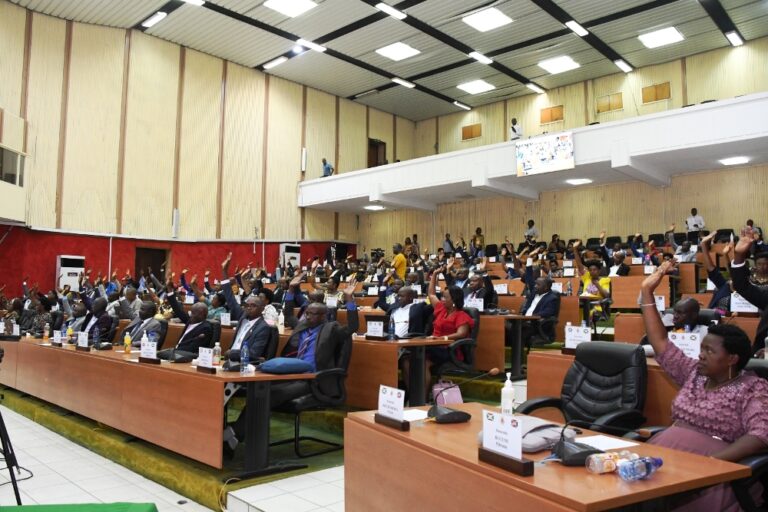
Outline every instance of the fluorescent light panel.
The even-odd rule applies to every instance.
[[[575,186],[589,184],[593,182],[591,179],[581,178],[576,178],[574,179],[570,179],[566,180],[566,183]]]
[[[385,3],[381,2],[374,6],[379,10],[399,20],[404,20],[407,16],[406,14],[396,9]]]
[[[535,92],[539,94],[543,94],[545,91],[540,87],[533,83],[527,83],[526,86],[527,87]]]
[[[471,107],[462,103],[458,101],[454,101],[453,104],[458,107],[468,111],[471,110]]]
[[[205,4],[204,0],[182,0],[185,2],[189,4],[197,6],[201,6]]]
[[[288,59],[287,57],[283,56],[281,56],[263,65],[263,70],[268,70],[273,68],[287,61]]]
[[[614,64],[618,67],[624,72],[629,73],[634,70],[633,69],[627,62],[622,59],[618,59],[614,61]]]
[[[158,23],[164,19],[167,15],[167,13],[159,11],[147,19],[141,25],[146,28],[150,28]]]
[[[481,32],[486,32],[511,23],[513,20],[497,9],[492,7],[478,12],[462,18],[463,22],[471,26]]]
[[[669,27],[667,28],[640,35],[638,38],[647,48],[651,49],[668,45],[684,40],[684,36],[674,27]]]
[[[580,24],[573,20],[572,20],[565,23],[566,26],[579,36],[584,37],[590,33],[580,25]]]
[[[372,89],[355,95],[355,99],[361,98],[370,95],[375,94],[379,92],[377,89]]]
[[[468,55],[479,62],[483,64],[489,64],[493,63],[493,60],[478,52],[474,51],[468,54]]]
[[[537,65],[551,74],[557,74],[578,68],[580,67],[580,64],[576,62],[569,56],[560,56],[539,62]]]
[[[383,206],[379,205],[372,204],[374,205],[369,205],[362,207],[365,209],[371,211],[381,211],[387,209]]]
[[[744,44],[744,42],[737,32],[735,31],[732,31],[725,33],[725,35],[729,41],[733,46],[740,46]]]
[[[303,39],[298,39],[296,42],[297,44],[315,51],[320,53],[325,52],[327,48],[307,40]]]
[[[393,78],[392,79],[392,83],[393,82],[408,88],[414,88],[415,84],[413,83],[397,77]]]
[[[376,50],[377,53],[394,61],[400,61],[418,54],[422,52],[402,42],[397,42]]]
[[[750,159],[747,157],[741,156],[736,157],[731,157],[719,160],[720,163],[725,166],[740,165],[748,163]]]
[[[267,0],[263,5],[284,15],[292,18],[300,15],[317,6],[315,2],[311,0]]]
[[[496,88],[495,86],[483,80],[476,80],[458,85],[457,88],[461,89],[470,94],[478,94],[492,90]]]

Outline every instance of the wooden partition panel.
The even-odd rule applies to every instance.
[[[626,276],[620,277],[612,278],[611,283],[613,304],[612,309],[639,309],[638,300],[640,289],[640,285],[646,276]],[[656,291],[656,295],[664,295],[666,298],[666,303],[670,305],[670,299],[669,276],[664,276],[659,286]]]
[[[614,340],[620,342],[639,343],[642,338],[645,334],[645,330],[641,314],[629,313],[618,313],[614,320]]]

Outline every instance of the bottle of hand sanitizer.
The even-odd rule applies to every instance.
[[[511,376],[511,371],[506,373],[507,378],[501,391],[501,413],[504,415],[512,415],[514,411],[514,389],[510,380]]]

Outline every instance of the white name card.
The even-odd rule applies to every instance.
[[[514,269],[514,264],[512,263],[506,263],[505,266],[508,269]]]
[[[566,277],[574,277],[575,275],[575,269],[571,267],[569,268],[564,268],[563,271],[563,276]]]
[[[681,349],[686,356],[691,358],[698,359],[700,351],[701,337],[699,333],[674,333],[670,332],[668,335],[668,340]]]
[[[77,346],[82,347],[88,347],[88,333],[86,332],[82,332],[82,331],[78,333]]]
[[[480,298],[466,298],[464,304],[465,306],[470,307],[476,308],[481,313],[484,309],[484,300]]]
[[[197,365],[201,367],[209,368],[213,367],[213,349],[201,347],[199,350],[197,361]]]
[[[490,263],[495,263],[497,259],[494,255],[494,257],[489,257],[488,260]]]
[[[497,294],[502,295],[507,295],[508,293],[508,284],[506,283],[501,283],[499,284],[494,284],[494,289]]]
[[[188,304],[186,305],[193,304],[194,302],[194,298],[192,295],[188,294],[184,296],[184,304]]]
[[[591,330],[589,327],[575,326],[565,326],[565,348],[576,348],[581,343],[591,341]]]
[[[639,265],[643,264],[643,259],[640,257],[635,257],[631,258],[631,264],[634,265]]]
[[[336,308],[338,304],[338,300],[336,296],[327,296],[325,299],[325,303],[327,307],[332,308]]]
[[[367,288],[367,296],[377,296],[378,294],[378,287],[374,286]]]
[[[644,265],[644,275],[650,275],[654,273],[656,269],[657,268],[653,265]]]
[[[56,343],[61,343],[61,333],[59,330],[55,330],[53,334],[53,341]]]
[[[5,322],[0,319],[0,335],[5,334]]]
[[[380,337],[384,335],[384,321],[368,321],[366,329],[368,335],[373,336],[378,336]]]
[[[561,282],[552,282],[552,288],[551,286],[552,291],[555,291],[562,294],[563,292],[563,283]]]
[[[666,308],[666,297],[662,295],[654,295],[654,297],[656,305],[658,311],[663,312]]]
[[[404,392],[399,389],[386,386],[380,384],[380,389],[378,403],[378,413],[383,416],[399,421],[403,421],[404,409]]]
[[[526,260],[526,266],[531,266],[533,263],[533,258],[529,257]]]
[[[562,263],[562,267],[565,268],[573,268],[573,261],[571,260],[563,260]]]
[[[422,285],[418,284],[414,284],[409,287],[412,289],[416,292],[417,295],[421,295],[423,293],[422,289]]]
[[[483,410],[483,448],[510,457],[518,459],[522,459],[522,426],[520,420],[514,416],[504,415],[493,411]]]
[[[231,314],[229,313],[221,313],[220,316],[220,321],[221,325],[226,326],[230,326],[231,324]]]
[[[140,357],[144,358],[155,359],[157,358],[157,343],[150,341],[141,341]]]
[[[712,291],[716,290],[716,287],[714,283],[709,279],[707,279],[706,287],[706,291]]]
[[[15,336],[20,336],[20,326],[17,324],[13,324],[12,331],[12,335]]]
[[[730,308],[731,312],[746,313],[757,313],[759,312],[758,308],[747,300],[742,296],[736,292],[731,293],[731,299]]]

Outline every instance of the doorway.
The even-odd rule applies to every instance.
[[[380,140],[374,139],[369,139],[368,146],[368,168],[374,167],[388,163],[386,159],[386,143]]]
[[[146,271],[148,267],[151,267],[155,275],[161,283],[165,283],[165,272],[160,270],[167,259],[168,251],[163,249],[145,248],[137,248],[135,250],[135,276],[140,276]]]

